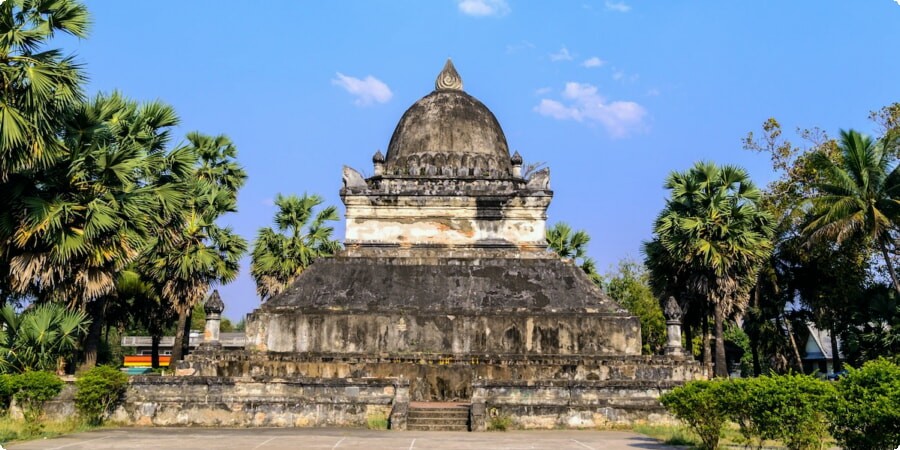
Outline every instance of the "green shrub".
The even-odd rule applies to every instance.
[[[22,411],[27,427],[26,433],[35,434],[40,431],[41,427],[40,419],[46,402],[56,397],[61,391],[64,384],[56,375],[41,371],[18,373],[11,377],[11,387],[13,391],[13,397]]]
[[[497,408],[491,408],[489,411],[489,420],[486,428],[489,431],[506,431],[512,426],[512,418],[509,416],[500,412]]]
[[[8,411],[12,398],[13,391],[12,380],[12,376],[8,374],[0,374],[0,415],[5,415]]]
[[[88,424],[99,425],[102,421],[105,414],[121,399],[125,392],[128,384],[128,378],[126,374],[110,366],[97,366],[81,374],[75,383],[77,388],[75,399],[75,405],[79,413]]]
[[[731,405],[729,409],[732,413],[735,409],[744,408],[751,423],[750,428],[759,439],[779,439],[790,450],[817,450],[821,448],[826,436],[827,424],[825,411],[834,394],[833,386],[829,383],[807,375],[774,375],[745,380],[744,397],[742,403]]]
[[[851,450],[862,449],[894,449],[900,442],[900,366],[883,359],[866,362],[860,369],[848,368],[848,373],[836,383],[837,394],[828,409],[831,416],[831,433],[841,447]]]
[[[379,411],[372,414],[367,417],[367,428],[374,430],[388,430],[389,421],[387,415],[383,412]]]
[[[725,392],[722,387],[723,381],[717,380],[701,380],[690,382],[669,392],[662,395],[660,401],[673,415],[688,425],[700,438],[702,443],[699,448],[705,450],[715,450],[726,422],[726,412],[720,399]]]

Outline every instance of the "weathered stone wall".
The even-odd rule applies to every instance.
[[[164,377],[143,376],[132,378],[125,400],[113,416],[113,420],[135,425],[178,426],[263,426],[286,427],[335,426],[365,427],[369,418],[379,414],[390,418],[394,407],[404,412],[408,401],[408,385],[401,381],[389,379],[370,380],[293,378],[293,379],[213,377],[194,376]]]
[[[468,245],[503,245],[541,251],[546,247],[545,226],[546,212],[551,196],[542,194],[529,196],[524,192],[520,194],[498,195],[481,197],[469,196],[384,195],[347,195],[343,196],[346,207],[346,245],[393,244],[404,246],[427,245],[440,245],[449,247]]]
[[[668,423],[674,421],[657,400],[661,394],[683,383],[668,381],[627,380],[585,381],[504,381],[484,380],[475,382],[472,404],[471,421],[473,431],[483,431],[489,428],[492,420],[508,418],[515,428],[530,429],[573,428],[594,428],[619,425],[632,425],[638,423]]]
[[[258,311],[253,314],[248,322],[247,332],[251,348],[272,352],[307,352],[380,354],[385,352],[400,355],[418,352],[455,354],[459,355],[493,353],[526,354],[601,354],[635,355],[640,353],[639,320],[632,316],[593,314],[562,314],[456,315],[306,313],[302,312],[269,313]]]
[[[475,355],[459,356],[435,354],[422,354],[399,356],[316,354],[264,354],[248,352],[226,352],[217,354],[193,355],[182,365],[196,375],[236,377],[256,376],[282,378],[303,377],[326,378],[378,378],[395,377],[408,382],[412,401],[470,401],[473,397],[473,385],[477,380],[516,381],[530,380],[536,384],[558,381],[637,381],[654,383],[662,380],[677,383],[705,377],[699,364],[679,357],[619,356],[597,357],[549,355]]]

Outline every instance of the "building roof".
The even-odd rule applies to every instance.
[[[449,59],[435,82],[435,90],[412,105],[402,116],[393,134],[386,154],[384,176],[458,177],[470,177],[506,179],[512,176],[509,151],[506,138],[494,114],[481,102],[462,90],[462,81]]]

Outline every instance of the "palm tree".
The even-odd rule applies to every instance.
[[[90,321],[82,311],[70,310],[61,305],[50,303],[31,307],[18,315],[10,304],[0,308],[0,372],[21,372],[33,370],[47,370],[62,369],[62,361],[77,348],[80,338],[85,331]]]
[[[44,49],[45,44],[59,31],[80,38],[86,37],[89,20],[87,10],[81,3],[71,0],[40,2],[21,0],[8,0],[0,3],[0,100],[0,183],[8,182],[14,173],[48,165],[64,150],[57,137],[67,110],[82,99],[81,84],[85,79],[73,56],[63,56],[59,49]]]
[[[715,320],[715,372],[717,376],[727,376],[724,345],[724,323],[726,315],[741,308],[746,301],[761,262],[768,257],[771,247],[772,217],[757,207],[761,192],[753,185],[744,169],[732,166],[718,166],[712,163],[698,163],[686,172],[672,172],[664,185],[671,191],[671,197],[655,223],[654,234],[680,272],[689,277],[681,281],[697,294],[706,298]]]
[[[894,241],[891,233],[896,227],[900,218],[900,165],[891,166],[891,159],[888,150],[898,142],[888,139],[874,140],[853,130],[846,131],[842,130],[839,142],[840,158],[835,161],[820,153],[814,154],[814,162],[822,173],[824,180],[815,185],[816,193],[812,200],[811,219],[803,231],[812,240],[832,239],[840,244],[851,238],[860,237],[871,240],[879,248],[896,292],[900,293],[900,284],[890,256]]]
[[[314,214],[314,209],[323,203],[323,199],[318,195],[285,195],[277,194],[274,204],[279,208],[274,217],[276,229],[269,227],[261,228],[254,243],[251,258],[251,273],[257,285],[257,292],[264,301],[280,293],[304,270],[317,258],[330,256],[340,249],[339,241],[331,239],[334,229],[327,223],[339,220],[335,206],[327,206]]]
[[[588,275],[592,282],[598,285],[602,284],[601,276],[597,273],[595,263],[593,259],[587,256],[587,246],[590,240],[590,236],[583,230],[573,231],[570,225],[563,222],[559,222],[546,230],[546,239],[549,250],[557,254],[560,258],[572,260],[577,265]]]
[[[169,131],[178,121],[171,107],[155,102],[140,105],[115,94],[102,95],[69,111],[61,137],[65,150],[52,164],[19,190],[13,204],[14,231],[8,250],[11,287],[19,294],[28,294],[40,299],[64,301],[72,306],[86,309],[93,319],[85,344],[85,365],[94,366],[107,303],[114,295],[115,281],[119,272],[141,255],[155,236],[160,218],[179,209],[187,197],[178,187],[191,154],[181,150],[165,151]]]
[[[237,211],[237,190],[245,183],[246,173],[235,161],[236,149],[225,136],[211,137],[192,132],[188,137],[190,150],[197,158],[191,176],[183,181],[190,195],[182,211],[169,217],[170,223],[164,226],[148,258],[148,262],[153,279],[162,286],[162,297],[178,315],[172,361],[181,360],[187,350],[190,330],[190,313],[196,304],[200,303],[213,284],[231,282],[238,274],[240,257],[247,251],[247,243],[230,228],[217,226],[216,222],[224,213]]]

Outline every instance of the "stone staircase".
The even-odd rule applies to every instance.
[[[407,429],[411,431],[469,431],[469,419],[470,405],[465,403],[414,402],[410,402],[409,406],[407,420]]]

